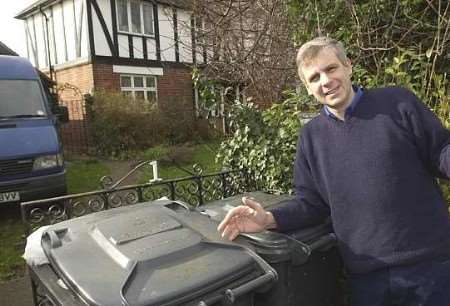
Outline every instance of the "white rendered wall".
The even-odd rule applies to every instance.
[[[29,18],[25,21],[26,25],[26,33],[28,49],[28,54],[30,62],[35,66],[37,66],[37,52],[34,37],[33,18]]]
[[[203,57],[204,50],[203,46],[199,46],[197,43],[196,48],[196,59],[197,63],[202,64],[204,63],[204,55]],[[196,20],[196,28],[197,32],[203,31],[201,30],[204,29],[205,25],[204,22],[200,22],[199,20]],[[198,36],[194,39],[198,40]]]
[[[49,39],[48,45],[49,47],[51,64],[54,65],[56,64],[56,49],[55,44],[56,42],[54,38],[53,23],[52,10],[49,8],[43,11],[46,15],[48,19],[48,38],[46,39]],[[44,25],[44,31],[46,30],[45,27],[45,22]]]
[[[76,59],[76,49],[75,30],[74,9],[72,0],[64,0],[63,3],[64,22],[67,47],[68,61],[72,61]]]
[[[161,61],[176,61],[175,54],[175,42],[174,38],[173,17],[173,12],[171,8],[164,6],[158,5],[159,28],[160,38]]]
[[[85,0],[74,0],[75,10],[75,16],[77,28],[77,34],[79,41],[81,52],[78,57],[84,58],[88,57],[89,53],[88,27],[87,22],[87,15],[86,10],[87,12],[86,4]]]
[[[55,32],[55,38],[56,48],[57,60],[58,58],[57,64],[65,63],[67,60],[67,55],[64,29],[63,24],[63,11],[62,6],[61,4],[57,4],[53,6],[53,17]]]
[[[119,56],[122,57],[129,57],[128,37],[127,35],[123,35],[119,34],[118,36],[119,52]]]
[[[45,68],[46,66],[46,58],[47,56],[45,47],[44,36],[43,25],[42,21],[43,19],[40,14],[36,14],[33,18],[34,20],[34,28],[36,32],[35,34],[37,45],[38,64],[37,68]]]
[[[177,10],[177,26],[178,30],[179,52],[179,58],[180,62],[192,63],[192,48],[191,25],[191,14],[185,11]]]
[[[143,47],[143,41],[142,37],[133,37],[133,52],[134,58],[142,59],[144,58]]]
[[[41,12],[37,12],[27,17],[25,23],[29,53],[29,59],[35,66],[41,69],[48,69],[48,53],[47,48],[50,48],[50,57],[52,65],[64,64],[68,62],[75,61],[89,56],[88,32],[86,13],[86,5],[85,0],[65,0],[46,8],[44,11],[48,18],[48,25],[49,41],[47,44],[47,33],[45,19]],[[36,51],[37,57],[34,56],[33,50]]]
[[[87,17],[87,5],[86,0],[65,0],[55,3],[51,8],[46,8],[45,12],[50,19],[49,26],[51,64],[60,65],[88,58],[90,54]],[[40,12],[36,12],[25,20],[30,61],[40,68],[47,68],[48,54],[46,50],[47,46],[45,35],[45,22]],[[158,4],[159,38],[160,43],[161,61],[176,62],[173,11],[171,7]],[[192,63],[192,55],[191,16],[189,12],[177,8],[177,16],[179,61]],[[91,7],[94,38],[96,55],[105,56],[113,56],[95,9]],[[112,16],[110,0],[96,0],[112,40],[114,42],[112,27],[113,19],[117,16]],[[130,58],[128,35],[124,34],[118,34],[118,48],[120,57]],[[132,36],[134,58],[144,59],[144,40],[138,36]],[[156,60],[156,40],[150,36],[145,39],[147,53],[146,57],[150,60]],[[196,56],[199,63],[203,63],[203,50],[198,48]]]
[[[148,59],[152,60],[156,60],[157,59],[156,52],[156,41],[153,39],[147,39],[146,44],[147,42],[147,55]]]
[[[112,56],[112,54],[109,46],[104,32],[96,12],[92,7],[92,18],[94,38],[95,48],[95,54],[102,56]],[[108,35],[112,35],[112,26],[111,11],[110,2],[106,0],[98,0],[97,2],[102,15],[104,19],[110,34]]]

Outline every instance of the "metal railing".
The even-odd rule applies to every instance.
[[[119,186],[127,176],[145,164],[151,164],[151,162],[145,162],[140,164],[115,183],[108,177],[102,178],[103,189],[99,190],[21,203],[22,220],[25,225],[26,235],[41,226],[52,224],[65,220],[104,210],[158,199],[162,197],[166,197],[172,200],[180,200],[194,206],[202,205],[207,202],[221,199],[241,193],[256,190],[256,185],[245,171],[224,171],[203,175],[203,171],[198,167],[194,167],[194,175],[171,180],[156,180],[143,184]]]

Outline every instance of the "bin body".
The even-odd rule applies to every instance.
[[[43,233],[42,245],[53,270],[72,294],[78,297],[81,305],[98,305],[117,306],[122,305],[145,306],[217,306],[232,302],[237,306],[254,306],[254,290],[273,282],[276,277],[274,270],[250,249],[231,243],[224,243],[217,233],[215,225],[202,215],[172,201],[155,201],[101,212],[62,222],[52,226]]]
[[[289,233],[281,233],[266,231],[261,233],[240,235],[235,241],[242,244],[251,246],[255,252],[259,255],[277,271],[278,281],[270,290],[255,294],[255,306],[324,306],[337,305],[339,279],[343,270],[340,256],[333,238],[332,228],[330,220],[325,220],[323,224]],[[200,208],[203,214],[207,215],[216,223],[221,221],[228,210],[241,204],[242,195],[232,197],[211,203]],[[244,195],[253,197],[266,208],[283,205],[283,201],[287,200],[291,197],[287,195],[275,195],[262,192],[252,192]]]

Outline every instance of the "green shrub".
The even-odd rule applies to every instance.
[[[310,99],[306,95],[290,93],[288,98],[284,102],[274,105],[268,109],[262,111],[252,104],[236,104],[231,111],[231,127],[234,131],[231,137],[222,142],[216,159],[226,168],[233,169],[245,169],[257,182],[259,188],[286,192],[290,192],[292,185],[293,167],[299,130],[301,125],[299,117],[300,109],[303,109],[305,104],[300,102]]]
[[[161,108],[154,104],[143,100],[135,99],[120,93],[101,91],[96,92],[88,102],[88,110],[90,126],[90,130],[95,148],[97,154],[117,158],[123,158],[138,154],[138,152],[163,143],[176,144],[189,141],[194,133],[193,115],[191,110],[183,109],[182,104],[171,103],[165,108]]]
[[[165,140],[168,144],[173,145],[186,142],[192,140],[192,139],[196,133],[195,129],[194,120],[194,116],[192,106],[188,106],[183,103],[174,99],[170,99],[167,106],[160,109],[160,114],[164,121],[165,127],[165,132],[164,134]]]

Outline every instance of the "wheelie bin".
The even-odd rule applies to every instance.
[[[265,231],[260,233],[240,235],[235,241],[240,244],[249,246],[277,271],[278,281],[269,291],[255,294],[255,306],[323,306],[338,305],[339,280],[343,270],[330,220],[326,219],[323,223],[313,227],[287,233],[281,233],[274,231]],[[197,208],[200,212],[217,224],[223,219],[228,210],[242,204],[242,196],[252,196],[266,208],[282,205],[284,201],[290,199],[290,195],[277,195],[259,191],[240,195],[217,201]]]
[[[158,306],[216,306],[221,305],[254,306],[255,292],[267,289],[276,281],[277,275],[276,271],[249,248],[245,246],[223,241],[216,231],[216,224],[201,214],[192,210],[182,202],[159,200],[100,212],[55,224],[48,228],[42,236],[42,245],[50,264],[31,270],[37,283],[47,291],[48,299],[53,305]]]

